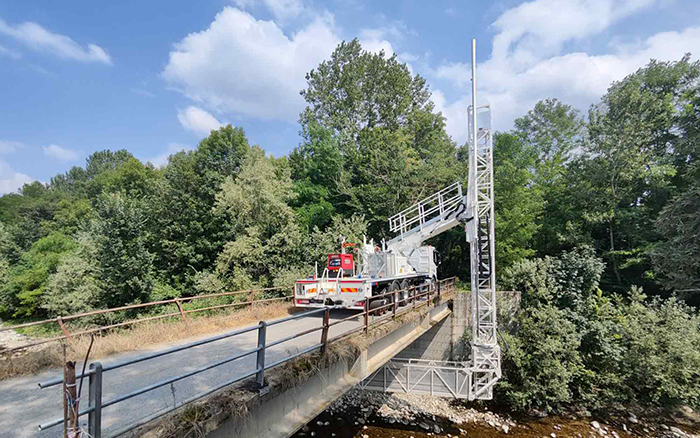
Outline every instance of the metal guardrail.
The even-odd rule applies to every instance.
[[[258,289],[251,289],[220,293],[178,298],[131,305],[76,314],[4,327],[0,327],[0,332],[33,326],[57,323],[64,335],[42,340],[0,351],[9,353],[44,344],[61,341],[75,337],[91,334],[115,328],[172,317],[179,317],[183,320],[187,319],[185,315],[205,311],[241,306],[250,306],[260,303],[264,303],[289,299],[293,297],[293,287],[289,286]],[[72,333],[70,333],[65,323],[69,321],[87,317],[135,309],[166,305],[173,304],[177,306],[178,312],[169,313],[145,318],[140,318]],[[184,310],[183,305],[185,303],[203,299],[233,296],[247,295],[247,300],[243,301],[188,310]],[[273,291],[275,290],[291,290],[292,294],[281,297],[268,299],[254,299],[256,293]]]
[[[77,413],[77,418],[88,415],[88,436],[95,438],[102,438],[102,409],[106,408],[170,384],[251,355],[256,354],[256,368],[208,390],[120,429],[111,435],[117,436],[219,390],[255,375],[258,389],[265,388],[265,371],[308,353],[319,350],[323,353],[329,344],[360,331],[368,331],[371,326],[393,320],[396,316],[433,303],[445,292],[455,291],[456,276],[440,281],[430,287],[414,287],[375,296],[371,300],[393,297],[391,303],[370,309],[369,300],[365,300],[365,307],[362,312],[330,323],[330,310],[337,307],[327,307],[309,311],[270,322],[261,321],[258,325],[249,327],[109,365],[104,366],[99,362],[90,363],[89,371],[76,376],[76,380],[85,377],[89,377],[89,404],[87,408]],[[257,331],[257,347],[179,375],[172,377],[105,401],[102,397],[103,389],[103,374],[110,371],[221,340],[241,335],[253,331]],[[278,360],[272,363],[266,364],[265,359],[267,349],[316,331],[321,331],[320,342],[291,355]],[[266,341],[267,328],[278,324],[321,313],[323,317],[319,326],[296,333],[270,343]],[[364,318],[363,326],[343,333],[332,339],[328,338],[330,327],[357,318]],[[59,418],[38,426],[41,431],[66,423],[67,418]],[[39,383],[41,390],[63,384],[64,378],[59,378]],[[401,301],[400,294],[409,290],[409,297]]]

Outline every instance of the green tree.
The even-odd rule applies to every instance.
[[[657,230],[665,238],[656,245],[651,252],[655,270],[667,289],[674,290],[682,297],[694,304],[700,304],[700,242],[700,182],[700,166],[696,165],[696,170],[689,174],[692,178],[697,174],[698,178],[686,191],[678,195],[665,206],[655,223]]]
[[[310,230],[314,227],[325,228],[330,222],[335,210],[333,203],[334,197],[338,195],[338,187],[343,171],[343,160],[337,140],[330,130],[313,123],[308,128],[306,140],[289,154],[289,162],[292,174],[294,190],[297,195],[292,202],[293,207],[300,220],[301,225]]]
[[[242,129],[228,126],[212,131],[209,137],[201,141],[195,151],[180,152],[169,157],[169,163],[163,170],[163,177],[155,184],[152,200],[148,207],[151,233],[148,246],[156,256],[155,265],[162,277],[179,290],[185,292],[193,285],[191,277],[198,272],[210,269],[224,244],[232,238],[231,228],[221,210],[214,209],[217,194],[226,178],[235,178],[250,147]]]
[[[1,286],[0,313],[14,317],[33,317],[42,316],[43,312],[41,308],[48,279],[56,270],[62,259],[75,247],[75,243],[66,235],[59,233],[53,233],[36,241],[29,250],[23,253],[19,261],[10,268],[8,275],[9,281]]]
[[[581,147],[584,134],[584,122],[578,110],[555,99],[547,99],[537,103],[526,115],[515,120],[515,129],[512,133],[523,142],[526,150],[534,156],[534,162],[524,164],[533,170],[532,182],[528,187],[540,194],[544,203],[542,213],[535,221],[537,232],[535,236],[534,247],[540,255],[555,254],[562,249],[571,246],[573,242],[568,238],[567,222],[571,220],[572,213],[566,195],[566,184],[565,177],[567,165]]]
[[[395,56],[388,57],[382,52],[377,54],[364,51],[357,39],[339,45],[329,59],[307,74],[307,88],[301,91],[308,105],[299,117],[305,142],[296,155],[307,158],[309,145],[316,147],[319,138],[324,139],[323,146],[337,147],[337,153],[325,153],[312,160],[305,160],[307,164],[332,169],[334,178],[316,184],[326,187],[329,201],[337,212],[347,217],[357,213],[368,220],[370,234],[378,238],[387,233],[386,219],[403,208],[457,180],[461,174],[455,158],[455,146],[445,131],[444,117],[435,112],[428,87],[423,78],[410,72],[406,65],[399,62]],[[319,135],[319,128],[328,131]]]
[[[67,315],[89,311],[108,305],[101,302],[103,298],[99,282],[99,274],[98,249],[93,235],[83,230],[76,237],[76,247],[60,261],[55,272],[48,280],[42,306],[49,316]]]
[[[494,137],[493,167],[494,171],[496,258],[498,271],[503,271],[518,261],[535,255],[533,239],[542,225],[540,223],[544,205],[540,187],[534,183],[535,154],[533,148],[526,145],[515,135],[504,133],[496,133]]]
[[[285,161],[266,157],[262,149],[254,147],[248,153],[236,178],[228,177],[216,197],[216,209],[230,217],[231,235],[236,236],[224,245],[222,252],[217,256],[215,274],[222,283],[236,289],[255,283],[266,285],[271,284],[275,273],[291,266],[298,266],[301,259],[302,235],[296,222],[293,210],[288,204],[294,196],[289,167]]]
[[[690,63],[686,56],[679,62],[662,62],[652,61],[642,69],[611,86],[599,104],[590,109],[588,129],[590,139],[586,144],[586,151],[592,155],[584,167],[592,188],[588,203],[584,204],[587,222],[597,246],[601,250],[610,270],[604,283],[613,290],[624,290],[634,283],[653,289],[658,288],[650,279],[654,277],[648,253],[654,242],[660,239],[653,226],[654,221],[672,194],[676,170],[674,166],[674,148],[683,132],[679,127],[680,109],[685,107],[687,89],[700,76],[700,63]]]
[[[101,290],[100,301],[108,307],[147,301],[153,286],[153,255],[148,251],[146,243],[146,228],[147,218],[141,204],[121,193],[104,193],[98,201],[96,210],[97,216],[93,229],[99,264],[99,286]]]

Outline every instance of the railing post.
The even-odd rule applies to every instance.
[[[364,303],[364,312],[365,322],[364,320],[365,326],[365,333],[368,333],[369,325],[369,298],[367,298]]]
[[[184,313],[182,305],[178,297],[175,300],[175,303],[179,311],[181,318],[182,321],[185,321],[186,318]]]
[[[321,353],[324,354],[326,353],[328,341],[328,336],[330,321],[330,308],[326,307],[324,312],[323,319],[323,327],[321,335],[321,342],[323,345],[321,348]]]
[[[265,385],[264,380],[265,356],[266,335],[267,323],[264,321],[260,321],[258,331],[258,346],[256,366],[257,372],[256,378],[257,382],[258,389],[262,389]]]
[[[439,299],[441,295],[441,281],[438,281],[437,284],[437,299]]]
[[[249,293],[249,303],[252,309],[253,304],[254,292],[254,291],[252,288]]]
[[[89,413],[88,421],[89,435],[93,438],[101,438],[101,419],[102,397],[102,366],[100,362],[90,363],[89,388],[89,407],[94,407],[93,411]]]
[[[394,304],[392,309],[393,311],[393,318],[397,317],[396,316],[399,297],[400,296],[398,291],[396,291],[395,293],[394,291],[393,298]]]

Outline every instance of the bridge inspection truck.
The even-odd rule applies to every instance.
[[[387,304],[386,298],[373,300],[372,296],[398,291],[400,303],[405,304],[413,293],[412,288],[433,288],[437,280],[437,268],[440,263],[440,254],[433,246],[423,245],[424,241],[467,221],[466,197],[463,193],[461,183],[457,182],[424,199],[389,219],[390,230],[398,234],[392,240],[381,242],[380,247],[372,240],[365,240],[359,245],[343,242],[341,252],[328,255],[322,275],[296,281],[295,306],[302,307],[338,306],[350,309],[363,309],[366,300],[370,299],[370,308]],[[351,253],[346,252],[346,248],[354,248]]]

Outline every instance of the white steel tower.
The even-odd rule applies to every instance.
[[[476,96],[476,40],[472,40],[472,104],[468,110],[470,139],[469,146],[469,174],[467,200],[467,212],[474,219],[467,222],[466,229],[471,252],[471,289],[472,341],[471,360],[472,382],[469,399],[491,399],[493,386],[501,376],[500,357],[500,348],[497,342],[496,292],[495,263],[493,153],[491,123],[489,106],[478,107]],[[483,120],[479,127],[478,119]]]

